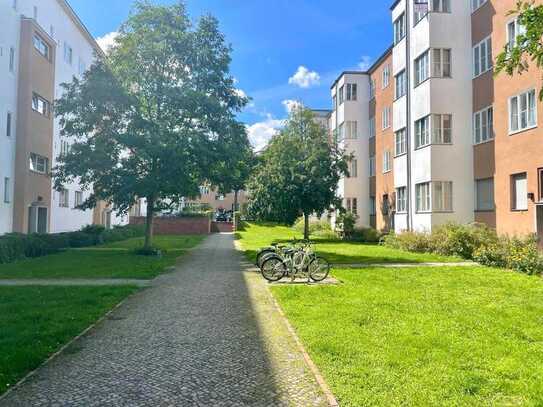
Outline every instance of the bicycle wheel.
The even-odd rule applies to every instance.
[[[279,256],[271,256],[264,260],[262,264],[261,271],[263,277],[267,280],[272,282],[279,281],[286,274],[287,270],[286,266],[283,261]]]
[[[275,254],[275,250],[271,248],[267,248],[258,252],[256,259],[256,265],[260,268],[266,256],[267,257],[271,254]]]
[[[327,260],[321,257],[315,257],[308,266],[309,270],[309,275],[312,280],[316,282],[324,281],[328,275],[330,271],[330,266]]]

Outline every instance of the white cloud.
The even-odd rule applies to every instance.
[[[362,56],[362,57],[358,65],[358,66],[362,71],[366,71],[371,67],[372,63],[372,59],[370,56],[364,55],[366,56]]]
[[[247,94],[241,89],[237,88],[233,91],[235,91],[236,95],[243,98],[247,98],[248,97]]]
[[[316,72],[310,70],[304,66],[299,66],[297,72],[293,76],[289,78],[289,84],[298,86],[302,88],[308,88],[312,86],[320,85],[320,75]]]
[[[101,37],[97,37],[96,41],[103,51],[107,53],[108,51],[114,44],[115,38],[120,34],[117,32],[111,32]]]
[[[270,140],[283,126],[283,121],[281,120],[273,119],[271,115],[269,115],[265,121],[255,123],[252,125],[248,125],[247,128],[249,139],[256,152],[257,151],[261,151],[267,145]]]
[[[286,101],[285,99],[282,103],[286,110],[289,114],[291,113],[293,109],[297,109],[298,108],[303,107],[303,104],[299,101],[288,99]]]

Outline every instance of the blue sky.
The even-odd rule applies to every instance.
[[[186,0],[192,18],[196,18],[205,13],[211,13],[219,19],[221,27],[233,49],[232,75],[238,80],[237,87],[254,99],[240,116],[240,120],[248,124],[253,143],[260,147],[286,116],[286,100],[302,101],[307,107],[330,108],[329,86],[342,70],[356,69],[361,65],[367,65],[376,59],[391,43],[392,33],[389,10],[391,0],[362,1],[356,0]],[[102,37],[117,30],[130,11],[132,0],[68,0],[95,37]],[[175,0],[154,0],[158,3],[169,4]]]

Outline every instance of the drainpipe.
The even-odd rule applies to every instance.
[[[407,92],[406,97],[406,135],[407,167],[407,186],[406,190],[407,196],[407,227],[409,231],[413,230],[412,194],[411,189],[412,182],[411,165],[411,123],[412,125],[411,116],[411,72],[410,49],[410,34],[411,30],[410,15],[410,0],[406,0],[406,8],[405,12],[406,20],[406,85]]]

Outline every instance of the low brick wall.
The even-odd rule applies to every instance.
[[[175,218],[156,217],[153,221],[154,234],[159,235],[206,235],[211,233],[211,220],[207,217],[197,217]],[[130,217],[130,224],[139,225],[145,224],[145,217]]]
[[[211,232],[214,233],[229,233],[234,231],[234,227],[232,222],[212,222],[211,225]]]

